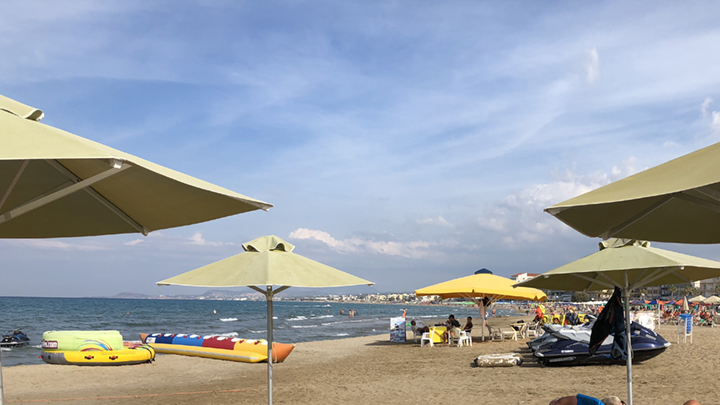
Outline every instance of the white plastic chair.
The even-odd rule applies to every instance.
[[[424,333],[423,332],[420,343],[422,348],[427,340],[428,344],[429,342],[430,347],[434,346],[433,340],[433,336],[435,332],[435,328],[431,328],[429,332]]]
[[[531,323],[533,324],[529,324],[525,332],[527,338],[533,337],[534,338],[538,337],[538,331],[539,323]]]
[[[460,335],[458,341],[458,347],[460,347],[464,345],[472,347],[472,340],[471,333],[469,332],[464,331],[460,331]]]
[[[501,330],[502,341],[503,339],[503,342],[506,336],[510,339],[517,341],[517,332],[512,326],[510,330]]]

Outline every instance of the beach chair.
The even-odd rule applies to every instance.
[[[517,341],[518,333],[514,328],[510,327],[510,329],[501,329],[502,340],[504,341],[506,337],[513,340]]]
[[[720,325],[720,315],[714,315],[710,324],[711,327],[713,327],[716,325]]]
[[[535,338],[539,336],[538,330],[539,326],[539,322],[534,322],[530,324],[529,324],[525,332],[526,332],[526,337],[529,338]]]
[[[411,327],[411,329],[414,335],[414,342],[417,343],[419,342],[422,336],[422,334],[419,334],[417,329],[418,329],[417,325]]]
[[[489,339],[493,341],[497,339],[502,340],[504,340],[503,337],[501,330],[498,328],[487,325],[487,327],[489,330]]]
[[[429,332],[423,333],[420,342],[422,348],[424,346],[425,342],[429,342],[430,348],[434,346],[433,340],[433,336],[435,332],[435,328],[431,328]]]
[[[452,328],[447,331],[447,341],[448,345],[452,345],[453,341],[457,342],[458,347],[460,347],[461,346],[460,339],[462,331],[458,328]]]
[[[458,345],[459,347],[464,345],[472,347],[472,341],[471,332],[469,331],[460,331],[460,337],[458,341]]]

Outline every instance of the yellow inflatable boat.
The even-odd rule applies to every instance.
[[[42,345],[43,351],[41,357],[46,363],[54,364],[90,366],[107,366],[139,364],[152,361],[155,356],[155,350],[147,345],[126,346],[123,342],[122,337],[118,331],[50,331],[43,334]]]

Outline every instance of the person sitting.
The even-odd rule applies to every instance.
[[[463,331],[470,333],[473,327],[472,318],[471,316],[468,316],[467,319],[465,326],[463,327]]]
[[[414,333],[420,334],[427,333],[430,331],[430,328],[427,326],[416,327],[416,322],[415,320],[411,320],[411,327],[413,331],[416,331]]]
[[[448,341],[448,333],[452,333],[455,338],[459,337],[459,333],[460,323],[455,318],[453,314],[450,314],[448,319],[446,322],[447,330],[443,334],[443,341],[446,342]]]

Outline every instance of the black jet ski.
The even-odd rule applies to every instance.
[[[14,330],[7,334],[2,335],[2,341],[0,341],[0,347],[18,347],[25,346],[30,344],[30,340],[22,331],[18,330]]]
[[[550,325],[544,326],[546,333],[528,344],[539,363],[545,366],[568,366],[590,364],[625,364],[625,360],[613,360],[610,355],[614,340],[614,335],[608,336],[594,355],[589,354],[589,345],[592,328],[590,324],[570,327],[563,327],[556,325]],[[638,363],[653,358],[666,350],[670,343],[653,331],[642,326],[635,322],[631,322],[631,342],[633,353],[633,363]]]

